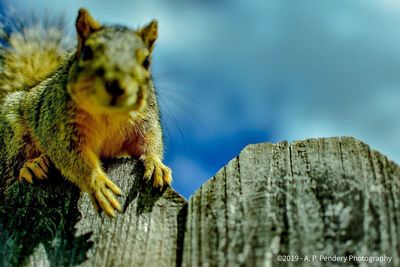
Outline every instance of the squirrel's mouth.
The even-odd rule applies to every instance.
[[[116,106],[117,102],[117,98],[119,97],[114,96],[113,95],[110,103],[110,106]]]
[[[105,107],[107,107],[113,109],[120,109],[118,108],[124,109],[126,108],[130,110],[138,110],[143,104],[143,97],[139,93],[139,91],[137,95],[130,96],[123,98],[122,98],[118,96],[110,96],[109,102],[105,104],[102,100],[98,101],[104,103],[98,103]]]
[[[137,111],[142,109],[146,101],[145,100],[145,96],[144,92],[146,91],[144,87],[145,86],[137,86],[137,88],[131,88],[131,90],[124,90],[124,93],[118,94],[111,94],[110,92],[106,98],[108,103],[104,106],[107,106],[112,109],[127,109],[130,111]],[[103,97],[100,97],[99,102],[103,102],[103,106],[105,104],[102,100]],[[106,87],[106,90],[108,93],[109,89],[108,91]]]
[[[145,103],[145,97],[143,88],[138,88],[137,92],[131,93],[126,93],[122,95],[118,96],[114,95],[109,95],[105,96],[96,92],[91,96],[93,102],[98,105],[105,109],[112,111],[118,112],[118,111],[122,112],[127,111],[127,112],[132,111],[138,111],[142,110]]]
[[[127,89],[121,88],[112,82],[105,82],[104,80],[94,79],[89,82],[86,79],[85,83],[81,83],[77,82],[72,85],[70,90],[72,98],[90,112],[97,113],[120,113],[136,111],[142,111],[146,103],[147,89],[146,85],[134,85]]]

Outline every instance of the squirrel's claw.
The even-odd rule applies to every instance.
[[[112,207],[121,212],[122,210],[120,203],[117,201],[113,194],[113,192],[107,188],[102,188],[102,192],[103,194],[110,203],[112,206]]]
[[[25,162],[19,173],[19,180],[25,180],[30,183],[32,183],[34,177],[40,180],[46,179],[47,177],[48,169],[49,165],[49,161],[46,156],[42,155],[36,158],[32,159],[31,159]]]
[[[152,179],[153,177],[153,187],[156,187],[161,188],[166,185],[170,185],[172,181],[172,173],[171,169],[163,164],[160,159],[154,158],[146,158],[144,161],[145,169],[144,178],[148,180]]]
[[[155,165],[150,161],[146,161],[144,162],[145,168],[144,178],[147,180],[150,180],[152,177],[154,171]]]
[[[110,178],[105,177],[105,183],[108,188],[115,194],[118,195],[122,195],[122,190],[109,179]]]
[[[116,217],[114,209],[111,204],[109,200],[100,192],[95,192],[94,195],[97,201],[97,202],[102,209],[107,215],[111,217]]]
[[[24,167],[23,166],[20,170],[19,175],[19,181],[25,180],[26,181],[29,183],[30,183],[34,182],[32,180],[32,175],[28,169]]]
[[[114,194],[121,195],[123,191],[116,185],[107,177],[103,174],[98,175],[94,180],[92,192],[90,196],[91,196],[92,204],[96,210],[102,209],[108,216],[112,217],[116,217],[115,210],[122,212],[121,206],[117,199],[116,199]]]

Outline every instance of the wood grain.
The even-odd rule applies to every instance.
[[[170,188],[163,191],[153,188],[148,184],[142,182],[143,166],[133,159],[110,160],[105,166],[106,172],[121,188],[125,194],[120,200],[124,207],[124,212],[118,215],[116,219],[108,219],[103,213],[100,217],[92,207],[86,193],[80,197],[78,189],[62,179],[59,173],[53,170],[49,180],[31,185],[15,183],[7,189],[1,197],[0,212],[0,266],[74,266],[80,264],[80,266],[175,266],[176,262],[180,262],[182,254],[178,248],[182,247],[184,226],[186,215],[186,201]]]
[[[400,266],[400,168],[378,152],[370,150],[368,146],[352,138],[327,138],[301,141],[290,143],[284,142],[273,145],[268,143],[247,146],[238,157],[232,160],[190,198],[184,245],[183,266]],[[392,256],[391,262],[370,264],[352,261],[345,264],[338,262],[320,260],[320,256],[345,256],[349,259],[349,255],[370,256]],[[278,255],[299,256],[298,261],[278,261]],[[317,261],[311,261],[314,255],[319,257]]]
[[[187,202],[171,188],[161,191],[152,188],[150,184],[142,181],[143,167],[138,161],[131,159],[112,160],[104,164],[106,172],[126,193],[120,199],[125,211],[114,220],[95,213],[86,194],[81,196],[75,187],[62,179],[61,175],[53,168],[49,180],[32,184],[14,183],[0,194],[0,266],[177,266],[308,266],[400,266],[400,167],[358,140],[344,138],[324,138],[274,144],[266,143],[248,146],[213,177],[199,188]],[[321,260],[320,256],[342,256],[348,259],[351,255],[364,256],[390,256],[392,261],[371,263],[351,261],[345,263],[329,260]],[[290,261],[281,261],[279,256],[299,257]]]

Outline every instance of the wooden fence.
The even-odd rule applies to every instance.
[[[195,192],[188,202],[170,188],[161,192],[142,182],[143,166],[134,159],[113,160],[104,164],[107,172],[126,194],[120,198],[125,210],[115,220],[98,215],[93,209],[87,196],[80,196],[76,188],[62,179],[57,170],[51,170],[50,180],[29,185],[15,182],[0,194],[0,266],[177,266],[396,266],[400,266],[400,167],[378,152],[372,150],[365,144],[352,138],[322,138],[288,143],[249,145],[214,176]]]

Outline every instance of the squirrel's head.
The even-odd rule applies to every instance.
[[[147,25],[137,30],[119,26],[102,26],[84,9],[80,9],[76,22],[76,28],[78,36],[78,45],[76,55],[75,65],[71,67],[68,86],[69,93],[78,104],[90,112],[118,112],[141,111],[145,106],[150,84],[150,69],[151,55],[157,35],[157,22],[154,20]]]

